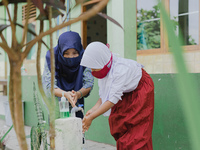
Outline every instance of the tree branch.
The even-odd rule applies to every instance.
[[[54,82],[55,70],[54,72],[55,66],[55,60],[54,56],[55,58],[54,53],[53,46],[52,33],[50,33],[50,51],[51,65],[51,93],[52,97],[51,95],[52,101],[53,103],[54,101]],[[49,7],[49,29],[53,28],[52,27],[52,20],[51,22],[52,16],[52,9],[53,8]]]
[[[14,27],[14,23],[12,21],[10,13],[8,6],[8,4],[7,0],[2,0],[3,3],[6,8],[8,16],[10,22],[12,33],[12,45],[13,47],[13,42],[14,36],[13,38]]]
[[[7,42],[3,34],[1,33],[0,35],[3,43],[8,46]]]
[[[55,71],[55,62],[53,45],[52,32],[50,35],[50,55],[51,61],[50,59],[51,63],[51,100],[52,104],[50,110],[50,114],[54,114],[50,117],[50,148],[53,150],[55,149],[55,117],[53,117],[55,112],[54,109],[55,111],[55,100],[54,87]],[[49,7],[49,29],[53,28],[52,27],[52,7]]]
[[[13,23],[15,24],[17,20],[17,14],[18,6],[16,2],[14,5],[14,16]]]
[[[0,47],[7,53],[9,57],[12,61],[20,59],[19,58],[19,57],[15,51],[14,51],[9,47],[8,46],[8,45],[4,43],[0,43]]]
[[[41,74],[40,63],[41,48],[41,39],[38,43],[38,48],[36,62],[37,62],[36,64],[37,74],[38,84],[39,90],[44,101],[48,108],[48,109],[50,108],[50,104],[46,95],[43,89],[42,84]],[[43,21],[40,21],[40,35],[43,31]]]
[[[16,36],[16,24],[15,24],[17,20],[17,14],[18,6],[16,2],[14,5],[14,12],[13,25],[12,38],[12,45],[13,43],[12,47],[17,47],[18,43]],[[20,49],[19,50],[20,52]]]
[[[53,28],[52,28],[47,31],[42,33],[36,37],[35,38],[29,45],[22,54],[22,57],[23,59],[26,58],[26,57],[30,51],[32,47],[36,42],[40,40],[45,36],[58,30],[62,28],[77,22],[81,20],[86,20],[90,18],[95,15],[105,7],[109,1],[110,0],[103,0],[99,2],[99,3],[94,6],[89,10],[80,16],[74,19],[62,24],[58,25]]]

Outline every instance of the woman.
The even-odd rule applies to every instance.
[[[93,120],[97,117],[102,114],[109,117],[109,121],[110,131],[112,135],[115,139],[117,143],[117,150],[153,150],[152,141],[153,115],[154,113],[154,86],[153,82],[151,78],[142,67],[144,67],[140,64],[133,60],[123,58],[119,58],[113,55],[110,51],[107,46],[102,43],[98,42],[93,42],[88,45],[84,53],[81,61],[81,65],[87,67],[91,68],[93,77],[98,78],[99,92],[100,97],[95,106],[89,110],[83,120],[83,132],[88,130]]]
[[[80,66],[80,63],[84,50],[81,43],[81,39],[78,33],[70,31],[68,31],[60,35],[57,46],[54,48],[55,62],[55,83],[54,88],[55,96],[60,97],[61,97],[64,91],[64,95],[68,100],[72,106],[74,108],[75,104],[79,107],[85,108],[84,107],[84,97],[88,96],[88,95],[91,90],[93,86],[94,80],[93,76],[91,74],[91,69]],[[51,72],[50,55],[50,51],[47,51],[46,57],[46,61],[43,74],[43,87],[50,95],[51,81],[51,77],[50,70]],[[83,113],[79,112],[75,115],[78,117],[83,118]]]

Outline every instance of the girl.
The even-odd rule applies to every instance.
[[[93,77],[98,78],[99,92],[100,97],[94,107],[89,110],[83,120],[83,132],[88,130],[92,122],[92,120],[102,114],[109,117],[109,123],[111,135],[114,137],[117,143],[117,150],[153,150],[152,141],[153,115],[154,113],[154,86],[153,82],[151,78],[142,67],[142,66],[135,61],[129,59],[119,58],[113,55],[110,51],[107,46],[102,43],[98,42],[94,42],[88,45],[84,53],[81,61],[81,65],[86,67],[91,68]]]

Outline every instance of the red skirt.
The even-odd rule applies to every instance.
[[[149,74],[145,72],[142,68],[142,77],[139,83],[137,88],[133,91],[129,93],[125,93],[120,101],[112,107],[111,113],[109,117],[109,122],[111,135],[114,137],[117,143],[117,150],[153,150],[152,141],[153,115],[154,117],[154,84]]]

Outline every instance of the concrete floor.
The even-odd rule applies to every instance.
[[[114,146],[102,143],[94,142],[95,141],[86,140],[85,144],[84,145],[82,150],[116,150],[116,147]],[[14,129],[12,127],[12,129],[6,137],[5,140],[6,140],[6,144],[7,150],[20,150]],[[0,119],[0,135],[1,137],[1,133],[6,132],[10,127],[6,125],[6,124],[5,120]],[[30,133],[31,127],[27,126],[25,126],[25,131],[27,139],[26,138],[27,142],[28,146],[29,146],[29,150],[31,150],[30,145]]]

